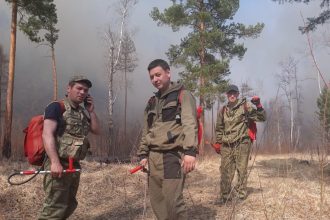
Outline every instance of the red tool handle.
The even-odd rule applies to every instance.
[[[142,167],[144,166],[140,165],[128,171],[132,174],[133,174],[138,171],[144,168]]]

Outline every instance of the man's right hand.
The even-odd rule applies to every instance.
[[[51,163],[51,168],[50,166],[51,172],[52,177],[58,177],[60,178],[62,176],[63,168],[60,162],[53,162],[55,163]]]
[[[145,158],[141,160],[140,163],[144,168],[148,163],[148,162],[147,158]]]
[[[213,147],[217,154],[220,154],[221,152],[221,144],[219,143],[214,143],[216,144],[211,144],[212,148]]]

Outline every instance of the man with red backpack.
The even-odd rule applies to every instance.
[[[144,126],[140,145],[137,153],[141,160],[140,164],[144,166],[148,165],[149,171],[149,175],[148,179],[150,200],[152,208],[158,220],[183,220],[188,219],[183,197],[183,191],[185,175],[195,169],[195,159],[197,152],[198,139],[197,138],[197,125],[196,106],[195,99],[189,91],[184,89],[182,84],[176,83],[170,81],[170,68],[167,62],[160,59],[156,59],[149,64],[148,69],[151,82],[158,91],[148,101],[144,114]]]
[[[100,134],[99,122],[96,114],[93,99],[88,93],[89,89],[92,87],[92,83],[85,76],[72,76],[67,87],[67,94],[63,101],[53,102],[46,107],[44,115],[44,124],[42,136],[46,153],[48,157],[44,166],[45,170],[50,170],[52,174],[46,174],[44,178],[44,188],[46,196],[41,214],[40,213],[39,220],[60,219],[67,219],[73,213],[77,206],[76,194],[79,186],[80,176],[80,172],[68,173],[63,173],[63,170],[69,168],[68,158],[73,158],[74,162],[73,167],[80,169],[79,161],[85,158],[89,147],[89,143],[87,137],[89,131],[95,134]],[[84,103],[85,107],[80,106]]]
[[[235,85],[230,85],[228,88],[226,93],[228,101],[227,105],[220,110],[217,117],[216,130],[216,143],[214,147],[217,153],[221,154],[221,164],[220,169],[221,173],[220,190],[220,200],[216,203],[224,203],[231,199],[233,195],[237,196],[240,199],[245,199],[247,196],[246,184],[247,186],[247,170],[248,160],[253,140],[255,139],[256,131],[255,122],[266,121],[266,114],[260,102],[260,97],[254,96],[250,102],[257,107],[253,107],[245,98],[239,99],[239,88]],[[238,178],[236,186],[232,189],[231,184],[235,174],[237,170]]]

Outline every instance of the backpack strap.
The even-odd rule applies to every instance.
[[[61,113],[63,116],[63,114],[66,110],[64,103],[64,100],[59,100],[61,101],[57,101],[60,105]]]
[[[178,98],[178,105],[181,105],[182,101],[183,93],[183,88],[184,90],[183,86],[182,86],[179,91]]]
[[[224,105],[221,110],[222,120],[222,124],[224,124],[224,113],[227,111],[227,107]]]

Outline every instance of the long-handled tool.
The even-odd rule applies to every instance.
[[[147,170],[144,166],[140,165],[138,166],[137,166],[134,168],[129,170],[130,174],[133,174],[140,170],[142,170],[142,172],[147,172]]]
[[[41,170],[43,169],[43,165],[39,170],[33,170],[19,171],[15,172],[8,177],[8,183],[11,185],[21,185],[28,182],[33,179],[36,175],[41,174],[48,174],[52,172],[49,170]],[[24,181],[18,183],[14,182],[11,181],[11,178],[18,175],[33,175],[32,177]],[[73,158],[69,158],[69,165],[68,169],[63,170],[62,172],[65,173],[70,173],[81,172],[81,169],[75,169],[73,166]]]

